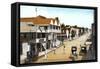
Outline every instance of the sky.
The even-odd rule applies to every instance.
[[[58,17],[60,21],[61,25],[63,23],[66,25],[73,25],[71,26],[76,25],[80,27],[84,27],[91,28],[91,25],[94,21],[94,10],[90,9],[83,9],[69,8],[65,8],[51,7],[45,7],[41,6],[43,7],[39,6],[27,6],[24,5],[20,6],[20,14],[21,18],[24,17],[35,17],[39,15],[45,16],[45,17],[49,18],[53,18]]]

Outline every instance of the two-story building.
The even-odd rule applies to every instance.
[[[23,45],[23,43],[28,43],[30,46],[30,50],[34,52],[34,54],[38,54],[37,53],[45,51],[45,49],[49,49],[54,47],[57,46],[55,47],[59,46],[60,42],[57,38],[57,37],[61,32],[60,22],[58,18],[59,17],[53,18],[47,18],[43,16],[38,15],[40,16],[34,17],[20,18],[20,42],[21,46],[20,44],[21,56],[25,51],[26,50],[22,50],[25,48],[21,45]]]

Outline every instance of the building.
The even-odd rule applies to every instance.
[[[97,38],[96,33],[96,24],[94,23],[91,24],[92,32],[92,36],[91,34],[92,38],[91,36],[92,40],[92,47],[91,45],[92,49],[92,52],[93,56],[92,56],[94,60],[96,58],[95,55],[96,50],[95,52],[96,48],[96,36]]]
[[[36,52],[36,54],[40,55],[37,53],[45,51],[45,49],[49,49],[55,47],[55,46],[58,47],[60,43],[60,42],[57,37],[58,37],[58,36],[61,32],[60,22],[59,21],[58,17],[54,18],[47,18],[43,16],[40,16],[40,15],[36,17],[21,18],[20,19],[20,45],[21,43],[20,47],[21,53],[19,54],[23,55],[23,53],[27,51],[24,50],[23,52],[24,47],[23,46],[22,47],[23,43],[28,43],[30,46],[30,51],[32,51],[35,53],[31,55],[34,55]]]
[[[64,39],[69,39],[70,40],[74,38],[79,37],[80,31],[81,31],[83,30],[75,25],[75,26],[66,25],[62,24],[61,27],[61,33]]]

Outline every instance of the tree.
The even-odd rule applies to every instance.
[[[77,28],[77,25],[76,25],[74,26],[73,27],[73,28]]]
[[[65,33],[66,27],[65,24],[61,24],[61,31],[62,31],[62,33]],[[64,31],[64,32],[63,32]]]
[[[59,24],[59,18],[58,17],[54,18],[56,19]]]
[[[66,25],[66,27],[70,27],[70,25]]]
[[[71,34],[72,40],[74,36],[75,38],[75,31],[73,30],[72,29]]]
[[[62,30],[65,26],[65,24],[61,24],[61,25]]]
[[[84,27],[80,28],[82,29],[82,36],[84,34],[85,30],[85,28]]]

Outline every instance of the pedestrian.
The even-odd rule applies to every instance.
[[[63,52],[65,55],[65,45],[63,43]]]
[[[56,54],[56,51],[55,53],[56,50],[56,46],[57,48],[56,44],[56,40],[53,44],[54,44],[54,54]]]
[[[54,47],[54,54],[56,54],[55,50],[56,50]]]

